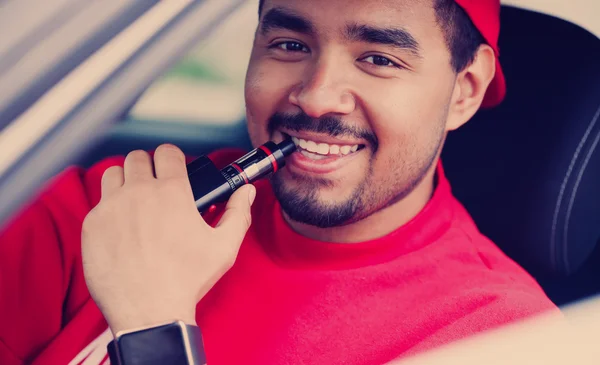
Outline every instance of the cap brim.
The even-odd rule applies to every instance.
[[[482,103],[482,108],[491,108],[497,106],[504,100],[506,93],[506,82],[504,74],[500,63],[498,58],[496,58],[496,70],[495,75],[488,88],[486,94]]]

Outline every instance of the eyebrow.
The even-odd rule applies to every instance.
[[[369,43],[374,44],[390,45],[401,50],[407,50],[417,57],[421,57],[420,52],[420,46],[416,39],[406,30],[399,28],[380,28],[364,25],[349,25],[346,30],[346,36],[349,40]]]
[[[278,29],[289,30],[295,32],[307,34],[314,34],[314,27],[311,22],[303,17],[281,8],[273,8],[266,13],[261,22],[261,32],[264,34],[274,29]]]

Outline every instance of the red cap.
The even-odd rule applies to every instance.
[[[488,88],[482,106],[485,107],[493,107],[499,104],[504,99],[506,92],[506,82],[499,60],[499,49],[498,42],[500,30],[500,0],[455,0],[457,4],[463,8],[486,41],[493,49],[496,55],[496,71],[495,76]]]

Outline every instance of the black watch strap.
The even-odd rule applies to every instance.
[[[111,365],[151,365],[158,364],[187,365],[204,365],[206,362],[200,329],[196,326],[187,325],[182,322],[175,322],[170,324],[144,329],[118,335],[107,347]]]

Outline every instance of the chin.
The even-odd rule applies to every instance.
[[[280,185],[287,190],[294,190],[299,192],[306,191],[308,194],[317,191],[321,192],[326,190],[330,191],[336,189],[336,185],[333,181],[329,179],[295,172],[288,168],[284,168],[275,174],[273,178]]]
[[[331,181],[325,180],[317,181],[313,178],[287,173],[283,170],[273,176],[272,181],[274,193],[286,215],[291,219],[297,222],[322,228],[328,228],[345,225],[352,221],[362,205],[359,190],[351,194],[341,194],[335,187]],[[342,199],[341,196],[348,196]]]

